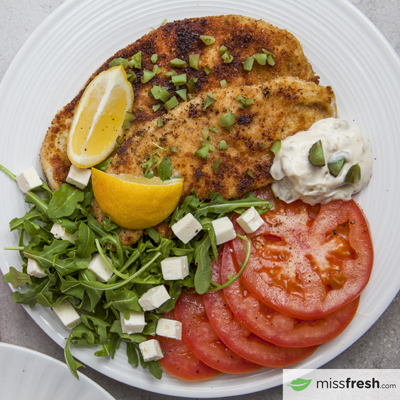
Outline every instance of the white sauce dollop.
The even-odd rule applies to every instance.
[[[345,120],[334,118],[327,118],[314,123],[308,131],[299,132],[283,140],[281,150],[276,156],[270,171],[273,178],[279,182],[272,183],[272,189],[276,197],[288,203],[300,199],[309,204],[325,203],[339,199],[347,201],[351,199],[351,195],[360,191],[367,185],[372,175],[373,157],[370,142],[357,126]],[[326,165],[322,167],[312,165],[308,159],[310,147],[320,139],[322,143]],[[354,184],[345,183],[345,178],[348,171],[355,163],[361,167],[361,180]],[[331,175],[327,167],[328,163],[342,158],[346,160],[338,176]]]

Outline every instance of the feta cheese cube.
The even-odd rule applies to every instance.
[[[62,226],[56,223],[54,223],[50,231],[50,233],[52,233],[56,239],[68,240],[73,244],[78,236],[78,231],[77,231],[73,234],[68,234]]]
[[[164,357],[162,351],[159,341],[155,339],[151,339],[153,340],[149,340],[139,343],[139,348],[145,362],[154,361],[161,359]]]
[[[171,257],[164,259],[161,263],[162,272],[164,280],[179,280],[184,278],[189,275],[188,259],[187,256],[182,256],[180,257]]]
[[[148,311],[156,309],[164,303],[171,298],[164,286],[165,285],[161,285],[148,290],[138,301],[139,305],[141,306],[144,311]]]
[[[104,283],[108,282],[111,277],[113,274],[113,272],[103,260],[100,254],[96,254],[91,260],[89,263],[88,269],[91,273],[95,275],[97,281],[99,281]],[[107,256],[105,256],[107,260],[112,264],[112,260]]]
[[[58,306],[56,306],[52,308],[53,310],[60,319],[65,326],[70,330],[74,328],[81,322],[79,314],[78,314],[73,306],[66,300],[65,300]]]
[[[16,177],[17,183],[21,191],[25,193],[32,189],[36,188],[42,185],[42,182],[35,168],[31,167],[21,173]]]
[[[39,265],[38,265],[36,261],[32,259],[28,259],[27,273],[32,276],[39,278],[43,278],[47,276],[46,272],[45,274],[45,269]]]
[[[262,226],[264,222],[260,215],[259,214],[254,207],[252,207],[247,210],[238,218],[237,217],[237,222],[244,231],[249,234],[254,232]]]
[[[161,318],[158,322],[157,324],[156,333],[157,335],[178,340],[182,340],[182,323],[178,321]]]
[[[187,243],[199,233],[202,229],[201,224],[196,220],[190,212],[183,218],[177,222],[171,227],[174,233],[183,243]]]
[[[228,217],[225,217],[212,221],[212,223],[216,237],[217,246],[224,243],[235,238],[236,237],[236,233],[235,231],[232,223]]]
[[[91,176],[91,169],[81,168],[79,168],[72,164],[66,179],[66,182],[70,184],[75,185],[77,188],[84,189],[87,185]]]
[[[135,333],[141,333],[146,325],[144,313],[143,312],[131,311],[130,309],[130,315],[129,319],[125,319],[123,314],[121,312],[120,317],[122,331],[124,333],[130,334]]]

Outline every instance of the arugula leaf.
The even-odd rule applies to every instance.
[[[157,167],[157,173],[159,178],[164,181],[170,179],[172,174],[173,168],[169,157],[165,156]]]
[[[49,203],[47,213],[48,217],[52,219],[70,216],[78,207],[78,203],[84,201],[84,193],[68,184],[64,182],[58,191],[54,192],[53,196]]]
[[[30,290],[24,293],[22,293],[18,291],[13,292],[12,297],[13,301],[16,303],[20,303],[29,305],[30,308],[32,308],[36,305],[37,301],[36,302],[36,297],[40,292],[45,291],[50,284],[51,284],[48,278],[44,278],[43,282],[42,282],[32,290]]]
[[[138,350],[134,343],[127,343],[126,346],[126,352],[128,359],[129,364],[131,364],[134,368],[138,367],[139,363],[139,360],[137,352]]]
[[[105,172],[108,166],[111,162],[113,158],[114,157],[110,157],[100,163],[94,166],[93,168],[95,168],[101,171]]]
[[[176,302],[178,299],[181,293],[181,287],[179,283],[180,282],[176,282],[171,286],[170,287],[169,294],[171,298],[171,299],[168,300],[155,310],[156,313],[163,314],[173,310],[175,307]]]
[[[106,356],[110,355],[110,343],[108,342],[102,344],[102,350],[100,350],[94,353],[95,356],[98,357],[108,357]]]
[[[209,235],[205,235],[203,239],[198,243],[195,249],[194,258],[197,268],[194,282],[196,291],[200,294],[204,294],[208,289],[212,278],[212,274],[211,259],[209,255],[209,249],[211,244],[211,240]]]
[[[138,302],[139,298],[137,294],[134,292],[125,288],[124,289],[116,291],[111,290],[106,292],[106,297],[107,303],[103,306],[106,308],[112,306],[123,314],[125,319],[129,319],[129,311],[132,310],[141,312],[143,311]]]
[[[15,267],[10,267],[9,272],[4,275],[3,277],[3,281],[4,281],[11,284],[15,288],[20,286],[26,283],[31,283],[31,279],[30,275],[27,274],[19,271],[14,268]]]
[[[77,239],[75,241],[75,245],[77,245],[76,255],[81,258],[85,258],[90,257],[95,250],[95,235],[91,229],[83,222],[81,221],[79,226]]]
[[[70,344],[74,336],[75,330],[78,328],[74,328],[76,329],[72,330],[67,340],[66,344],[64,348],[64,357],[67,365],[70,371],[74,377],[78,380],[79,380],[79,376],[77,372],[77,369],[82,366],[84,367],[84,365],[75,360],[72,355],[70,351]]]

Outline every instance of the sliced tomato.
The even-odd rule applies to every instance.
[[[244,359],[229,349],[228,349],[215,332],[210,323],[207,316],[202,296],[197,294],[192,294],[182,293],[177,302],[175,308],[175,316],[178,321],[182,322],[182,332],[184,340],[195,355],[207,365],[219,371],[234,374],[239,374],[253,372],[263,367]]]
[[[325,317],[334,313],[357,298],[369,280],[373,262],[373,248],[367,222],[361,210],[354,201],[336,201],[323,205],[311,206],[299,201],[289,204],[276,200],[274,209],[263,215],[265,223],[259,230],[247,236],[251,239],[252,247],[250,260],[241,277],[242,281],[255,297],[272,308],[290,316],[301,319],[316,319]],[[233,242],[233,257],[237,271],[245,258],[246,242],[237,237]],[[245,234],[236,222],[234,217],[235,230],[239,233]]]
[[[333,339],[341,333],[350,323],[354,317],[358,307],[359,302],[359,298],[354,300],[342,309],[331,315],[325,318],[314,320],[301,320],[283,314],[267,306],[258,300],[248,291],[240,280],[236,281],[224,289],[224,294],[227,301],[228,305],[240,322],[254,333],[263,339],[280,346],[289,347],[301,347],[318,345]],[[221,269],[221,276],[222,282],[226,282],[228,275],[236,273],[231,251],[231,247],[228,243],[224,248]],[[217,329],[217,333],[221,336]]]
[[[208,366],[198,359],[189,348],[184,340],[177,340],[156,335],[155,337],[160,343],[161,347],[164,352],[164,357],[159,361],[164,369],[173,376],[189,381],[204,380],[214,378],[222,373]],[[175,316],[172,310],[171,312],[164,314],[163,318],[175,320]]]
[[[242,357],[257,364],[272,367],[283,367],[297,363],[308,357],[316,350],[318,346],[298,348],[288,348],[277,346],[262,339],[253,333],[240,322],[232,312],[228,305],[222,290],[204,294],[203,298],[207,314],[211,324],[217,334],[226,345],[229,348]],[[213,280],[218,283],[221,281],[221,263],[213,262]],[[229,252],[229,248],[225,247],[224,253]]]

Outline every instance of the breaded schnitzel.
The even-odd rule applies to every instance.
[[[163,116],[163,126],[157,128],[157,121],[152,121],[129,133],[120,144],[107,172],[131,174],[138,176],[144,173],[141,164],[147,161],[153,152],[158,151],[157,145],[168,150],[168,155],[176,173],[184,179],[183,197],[187,196],[192,189],[196,190],[198,197],[204,199],[209,197],[209,191],[218,192],[226,199],[240,197],[248,191],[263,187],[272,181],[270,170],[274,157],[270,149],[274,140],[282,139],[299,131],[307,130],[316,120],[336,116],[335,96],[331,88],[321,86],[292,77],[281,77],[261,85],[245,86],[241,88],[234,85],[212,91],[216,102],[203,111],[203,105],[208,95],[202,94],[191,101],[182,104]],[[202,129],[208,130],[209,126],[217,127],[218,133],[209,131],[209,142],[216,149],[208,152],[209,158],[194,155],[205,141],[202,135]],[[219,125],[219,119],[229,108],[235,116],[235,122],[230,130]],[[235,100],[237,96],[254,99],[254,105],[241,109],[241,101]],[[220,143],[223,139],[226,143],[227,150],[219,150]],[[164,157],[167,153],[160,151],[159,156]],[[174,146],[178,152],[171,150]]]
[[[305,56],[298,40],[290,33],[285,30],[277,28],[263,21],[241,16],[227,15],[187,19],[165,24],[118,52],[106,62],[92,75],[87,84],[99,73],[109,68],[109,64],[113,59],[121,57],[128,59],[141,50],[142,69],[132,69],[137,76],[133,83],[135,99],[133,113],[137,117],[127,135],[138,130],[143,124],[157,118],[163,117],[166,112],[162,106],[156,113],[150,108],[158,102],[147,95],[154,84],[167,88],[171,94],[175,96],[175,88],[170,79],[165,77],[164,73],[171,70],[170,61],[176,57],[187,62],[189,55],[200,54],[199,67],[197,71],[188,65],[183,68],[174,68],[180,74],[186,73],[188,81],[191,77],[197,78],[194,95],[203,94],[220,86],[220,80],[226,80],[230,89],[253,85],[259,85],[281,76],[294,76],[304,80],[318,80]],[[42,145],[40,157],[49,186],[56,191],[65,180],[69,170],[70,163],[66,151],[69,129],[75,109],[83,93],[83,88],[78,95],[56,115]],[[260,65],[255,61],[251,72],[243,70],[243,63],[247,57],[257,53],[262,53],[263,49],[274,54],[275,65]],[[157,64],[163,71],[145,84],[140,83],[144,69],[152,70],[154,65],[150,59],[153,54],[157,54]],[[221,57],[219,50],[223,44],[234,59],[227,64]],[[207,46],[200,38],[201,34],[215,37],[215,43]],[[206,64],[213,71],[207,75],[204,70]]]

